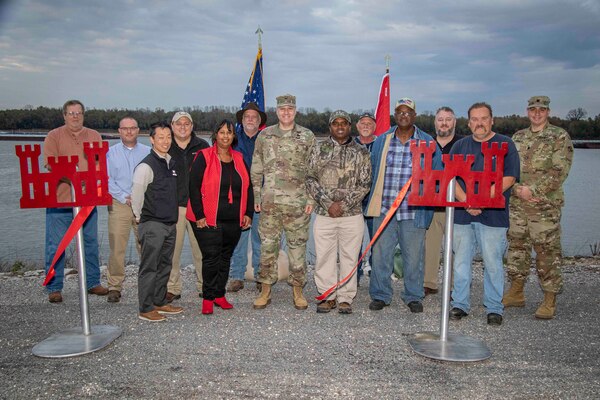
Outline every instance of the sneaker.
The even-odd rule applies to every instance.
[[[107,302],[114,303],[119,302],[121,297],[121,295],[120,291],[114,290],[110,290],[108,294]]]
[[[328,313],[333,309],[337,308],[337,304],[336,300],[325,300],[321,302],[317,305],[316,313]]]
[[[500,315],[496,313],[491,313],[487,315],[487,323],[488,325],[499,326],[502,324],[503,319],[502,315]]]
[[[468,313],[467,313],[461,309],[456,307],[453,307],[449,313],[449,318],[453,320],[459,320],[463,318],[464,317],[468,316]]]
[[[422,313],[423,311],[423,306],[421,302],[417,301],[412,301],[407,304],[408,307],[412,313]]]
[[[351,304],[350,304],[346,302],[341,302],[340,304],[339,302],[338,312],[341,314],[352,314],[353,311],[352,308]]]
[[[154,322],[165,321],[166,319],[167,318],[160,314],[155,310],[152,310],[152,311],[144,313],[139,313],[138,318],[139,316],[139,319],[151,322]]]
[[[48,298],[49,302],[52,303],[61,303],[63,300],[62,296],[60,291],[54,291],[56,292],[49,293]]]
[[[369,305],[369,309],[374,311],[378,311],[383,309],[385,307],[389,305],[384,302],[385,301],[379,300],[372,300],[372,301]]]
[[[227,292],[237,292],[244,288],[244,282],[241,280],[236,280],[231,280],[228,286],[227,287]]]
[[[179,294],[175,294],[167,291],[166,298],[167,303],[171,303],[174,300],[180,299],[181,297],[181,295]]]
[[[109,292],[110,291],[106,288],[100,285],[98,285],[90,289],[88,289],[88,294],[91,294],[101,296],[107,295]]]
[[[178,314],[183,312],[183,307],[173,306],[169,304],[166,304],[162,306],[157,306],[155,305],[154,311],[159,312],[157,313],[171,315]]]

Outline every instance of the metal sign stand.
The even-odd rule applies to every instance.
[[[452,259],[452,246],[454,211],[454,207],[446,207],[446,225],[445,229],[442,304],[440,324],[440,333],[430,332],[417,333],[409,336],[408,341],[414,351],[423,356],[439,360],[458,362],[469,362],[480,361],[490,358],[492,353],[489,348],[481,341],[464,335],[448,333],[449,312]],[[454,201],[454,185],[455,179],[452,179],[448,187],[447,196],[447,202]]]
[[[121,335],[122,331],[120,327],[108,325],[100,325],[90,326],[86,278],[85,258],[82,228],[78,230],[76,238],[79,273],[78,275],[80,312],[82,323],[82,328],[70,328],[54,334],[48,338],[34,346],[32,350],[33,355],[46,358],[62,358],[76,356],[93,352],[102,349],[108,345]],[[73,207],[73,218],[80,212],[80,207]]]

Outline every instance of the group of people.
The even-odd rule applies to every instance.
[[[161,121],[150,128],[151,148],[138,142],[138,122],[127,116],[119,122],[120,143],[111,146],[107,155],[109,189],[114,201],[109,208],[109,242],[108,289],[100,284],[97,236],[97,212],[92,213],[84,225],[88,293],[108,296],[108,302],[119,302],[123,286],[126,248],[132,229],[141,255],[138,277],[139,319],[161,322],[168,315],[184,312],[172,302],[181,297],[180,255],[186,232],[192,249],[202,314],[213,314],[214,305],[223,309],[233,308],[225,293],[242,291],[249,251],[259,294],[252,306],[264,310],[272,301],[272,286],[278,281],[278,255],[284,234],[289,261],[288,285],[292,286],[292,304],[301,311],[309,307],[302,290],[306,284],[306,250],[311,214],[315,214],[313,230],[316,258],[314,276],[317,292],[329,295],[316,305],[317,313],[327,313],[336,308],[340,314],[351,314],[358,283],[356,274],[352,274],[361,252],[364,234],[379,235],[371,250],[370,310],[379,311],[391,303],[393,296],[392,276],[396,247],[400,248],[404,271],[404,289],[400,297],[412,313],[423,312],[423,297],[437,293],[441,246],[445,222],[445,210],[427,206],[411,206],[405,197],[399,206],[393,201],[412,175],[411,141],[436,143],[431,169],[443,170],[442,154],[475,156],[471,171],[484,170],[482,143],[506,143],[502,188],[491,187],[491,197],[500,189],[506,203],[503,209],[465,207],[455,209],[453,244],[454,260],[450,319],[460,320],[471,312],[470,294],[473,257],[479,248],[484,264],[483,301],[489,325],[501,325],[505,307],[525,306],[524,285],[530,270],[532,248],[536,254],[536,266],[545,298],[534,315],[542,320],[555,317],[556,297],[562,287],[560,233],[560,216],[564,198],[562,186],[572,164],[573,148],[567,132],[549,123],[549,97],[533,96],[526,106],[531,126],[508,137],[494,132],[492,108],[486,103],[475,103],[468,109],[468,126],[472,134],[462,138],[455,134],[456,118],[451,107],[440,107],[435,116],[435,139],[415,125],[416,103],[407,97],[396,102],[394,117],[396,124],[379,136],[375,136],[376,118],[366,112],[355,121],[359,136],[351,137],[352,118],[343,109],[332,112],[329,119],[329,137],[318,143],[312,131],[296,123],[296,97],[288,94],[277,97],[277,123],[265,128],[268,116],[251,102],[236,114],[238,129],[232,121],[224,120],[215,127],[210,144],[194,135],[192,115],[182,111],[174,113],[170,124]],[[92,167],[84,158],[82,142],[102,140],[96,131],[83,127],[84,109],[82,102],[70,100],[63,107],[65,125],[50,132],[44,144],[44,156],[79,155],[80,171]],[[46,268],[72,218],[69,209],[47,209]],[[48,286],[49,302],[62,302],[64,256],[56,264],[56,275]],[[462,179],[457,179],[456,200],[463,202],[470,196]],[[504,294],[504,256],[508,247],[507,271],[511,286]],[[68,184],[58,194],[68,200]],[[386,225],[383,219],[397,206]],[[350,277],[330,292],[343,277]]]

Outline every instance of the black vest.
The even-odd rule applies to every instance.
[[[149,165],[153,172],[153,181],[148,185],[144,195],[144,202],[141,214],[140,222],[151,221],[156,221],[168,224],[176,223],[178,219],[177,177],[173,159],[172,158],[169,166],[164,158],[160,158],[153,149],[141,162]]]

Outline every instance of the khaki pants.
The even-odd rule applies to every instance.
[[[323,293],[349,274],[356,265],[364,234],[364,218],[361,214],[354,216],[334,218],[318,215],[316,217],[313,228],[316,255],[315,276],[315,282],[319,293]],[[338,302],[346,302],[351,304],[357,292],[357,277],[355,272],[348,281],[329,296],[327,300],[337,299]]]
[[[139,241],[137,226],[134,215],[130,206],[121,203],[115,199],[113,199],[112,205],[108,207],[108,232],[110,252],[107,273],[108,286],[109,290],[114,290],[121,291],[123,282],[125,277],[125,258],[131,230],[133,229],[134,232],[137,251],[139,256],[141,253],[141,249]]]
[[[431,289],[438,289],[438,280],[440,264],[442,241],[445,229],[445,211],[435,211],[432,222],[429,228],[426,232],[425,255],[424,287],[427,287]]]
[[[186,207],[179,207],[179,211],[178,220],[176,226],[176,239],[172,262],[172,266],[167,288],[168,292],[176,295],[180,295],[182,291],[182,285],[180,265],[180,259],[186,232],[187,233],[192,252],[192,256],[197,278],[196,284],[198,292],[202,292],[202,255],[194,234],[191,224],[186,218]]]

